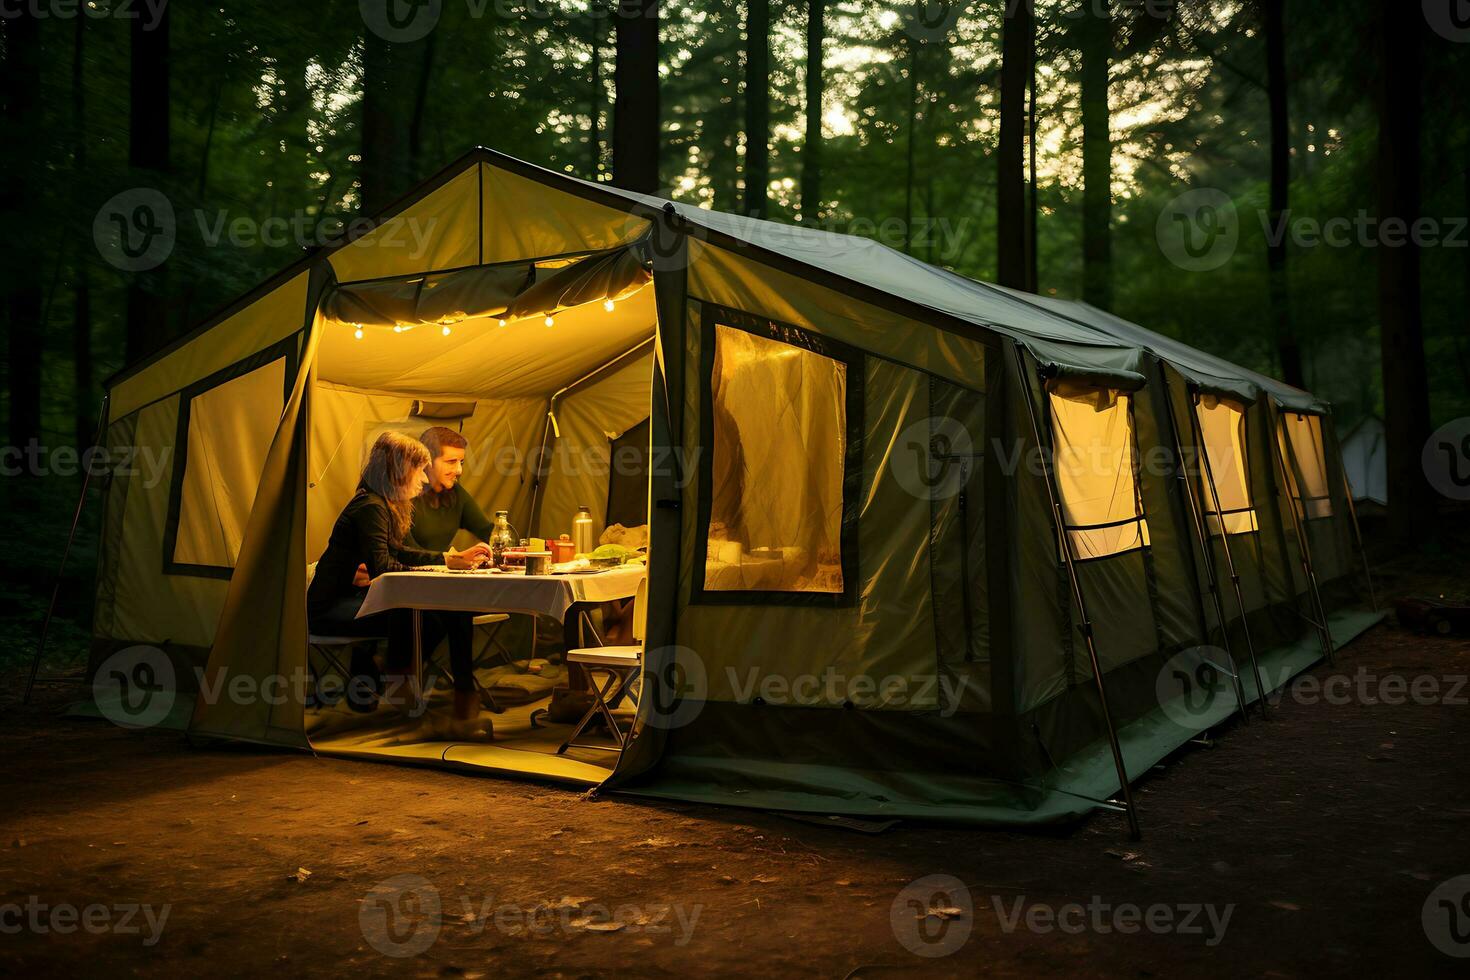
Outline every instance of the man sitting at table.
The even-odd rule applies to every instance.
[[[414,500],[411,537],[416,546],[432,551],[447,551],[460,530],[467,530],[479,541],[487,541],[493,528],[493,521],[487,518],[476,500],[458,484],[463,473],[468,443],[461,433],[443,426],[433,426],[424,431],[419,438],[429,452],[431,461],[426,471],[428,484],[422,494]]]

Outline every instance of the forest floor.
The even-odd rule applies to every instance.
[[[1345,676],[1347,697],[1284,696],[1265,723],[1226,725],[1209,748],[1186,747],[1136,785],[1145,838],[1131,843],[1119,814],[1101,814],[1058,834],[1010,833],[903,823],[878,835],[817,826],[772,814],[695,805],[665,805],[456,773],[260,750],[191,748],[177,733],[131,732],[58,714],[76,688],[41,687],[35,705],[21,706],[13,683],[0,701],[0,748],[7,801],[0,816],[0,974],[232,976],[333,971],[355,976],[405,971],[424,977],[752,974],[834,977],[1032,975],[1463,975],[1464,965],[1435,946],[1470,953],[1470,780],[1464,772],[1470,724],[1470,639],[1415,636],[1390,619],[1342,650],[1337,671],[1319,665],[1311,677]],[[1383,577],[1386,594],[1446,590],[1412,569]]]

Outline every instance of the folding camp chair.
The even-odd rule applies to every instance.
[[[345,651],[350,658],[353,648],[361,644],[375,644],[386,641],[386,637],[370,636],[341,636],[309,634],[307,665],[314,681],[311,697],[319,704],[335,704],[340,697],[330,702],[323,697],[321,690],[322,675],[311,661],[311,653],[316,652],[326,663],[331,672],[335,672],[341,679],[343,693],[351,679],[351,672],[345,667],[336,651]]]
[[[606,674],[606,680],[600,688],[594,687],[594,701],[569,737],[556,751],[561,755],[574,744],[580,747],[620,751],[626,746],[627,737],[618,725],[610,709],[625,695],[637,702],[629,687],[641,671],[647,611],[647,581],[646,576],[639,584],[635,597],[631,623],[633,638],[641,642],[635,645],[590,647],[568,651],[566,658],[568,664],[581,664],[590,675],[599,672]],[[601,717],[616,743],[612,745],[576,741],[596,715]]]

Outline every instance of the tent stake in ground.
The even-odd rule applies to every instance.
[[[1203,463],[1202,470],[1207,482],[1220,528],[1220,541],[1233,587],[1249,657],[1252,666],[1260,697],[1262,714],[1266,712],[1266,693],[1247,621],[1246,609],[1240,584],[1240,578],[1234,563],[1229,541],[1229,535],[1208,449],[1205,443],[1193,398],[1188,405],[1194,436]],[[1213,564],[1213,554],[1207,538],[1204,543],[1207,563]]]
[[[1249,724],[1248,707],[1239,670],[1230,643],[1228,623],[1225,616],[1212,554],[1201,509],[1195,494],[1179,435],[1172,389],[1162,363],[1159,368],[1164,381],[1167,413],[1174,442],[1175,458],[1179,467],[1179,478],[1183,483],[1190,513],[1205,568],[1208,587],[1217,618],[1223,645],[1230,662],[1242,720]],[[1258,667],[1256,667],[1256,678],[1259,691],[1261,679]],[[1244,611],[1242,607],[1242,626],[1245,627]],[[1250,657],[1255,668],[1253,649]],[[1203,453],[1203,446],[1196,446]],[[1263,713],[1265,700],[1262,696]]]
[[[1079,617],[1078,627],[1084,638],[1098,692],[1100,707],[1119,781],[1132,839],[1139,840],[1142,835],[1119,741],[1111,716],[1101,662],[1096,647],[1092,625],[1074,564],[1074,559],[1047,449],[1050,443],[1043,443],[1037,417],[1037,412],[1020,345],[1013,348],[1018,371],[1018,382],[1023,386],[1032,433],[1037,445],[1058,541],[1066,568],[1073,599],[1076,603]]]
[[[1280,471],[1283,490],[1287,498],[1289,514],[1298,546],[1300,564],[1306,578],[1313,608],[1313,617],[1305,617],[1316,627],[1324,654],[1330,666],[1335,666],[1335,655],[1325,612],[1317,585],[1305,529],[1302,524],[1302,516],[1298,513],[1299,497],[1293,486],[1284,453],[1283,441],[1284,437],[1280,430],[1281,424],[1278,411],[1276,447],[1272,455]]]

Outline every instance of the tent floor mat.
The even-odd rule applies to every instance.
[[[494,723],[493,741],[446,740],[436,736],[435,716],[442,718],[449,707],[440,699],[432,699],[427,718],[416,720],[355,715],[343,706],[324,710],[311,720],[311,748],[320,755],[365,759],[449,768],[498,775],[527,777],[585,787],[597,786],[609,776],[620,753],[576,746],[559,756],[556,751],[573,727],[541,720],[533,727],[530,715],[547,707],[548,698],[509,708],[501,713],[482,716]]]
[[[1104,738],[1068,759],[1043,780],[1025,783],[945,774],[794,765],[771,760],[670,757],[646,782],[617,787],[611,791],[640,797],[793,812],[876,818],[896,818],[997,827],[1040,826],[1073,822],[1099,809],[1121,809],[1107,799],[1120,790],[1108,743]],[[1213,700],[1194,713],[1175,701],[1168,711],[1158,707],[1119,730],[1120,745],[1131,782],[1194,737],[1237,713],[1237,701],[1233,699]],[[1313,630],[1294,643],[1257,654],[1262,676],[1270,694],[1323,659],[1318,637]],[[1385,613],[1346,608],[1328,616],[1334,645],[1338,650],[1381,620]],[[1259,699],[1253,677],[1247,687],[1248,704]]]

